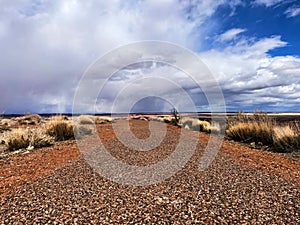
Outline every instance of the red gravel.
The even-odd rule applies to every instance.
[[[16,187],[17,187],[25,182],[33,181],[39,178],[52,173],[56,169],[72,161],[80,156],[80,152],[77,147],[75,141],[66,141],[58,143],[54,146],[35,150],[27,154],[20,154],[3,159],[0,159],[0,197],[6,194]]]
[[[25,155],[11,156],[0,161],[0,195],[0,224],[12,224],[16,222],[28,224],[37,223],[63,223],[80,224],[84,223],[97,224],[195,224],[219,223],[226,224],[238,223],[251,224],[300,224],[300,185],[299,181],[300,161],[281,154],[253,150],[236,143],[224,141],[221,150],[211,166],[204,172],[198,171],[198,165],[209,135],[201,133],[198,146],[194,155],[183,169],[163,182],[155,185],[136,187],[127,186],[118,184],[104,178],[95,172],[79,154],[75,141],[62,142],[52,147],[33,151]],[[120,160],[133,165],[149,165],[157,162],[171,153],[178,140],[179,128],[168,126],[167,136],[159,148],[146,152],[133,151],[123,146],[116,138],[110,125],[98,125],[101,138],[113,156]],[[140,138],[145,138],[149,136],[147,121],[133,120],[131,130]],[[122,127],[125,121],[118,121],[116,125]],[[196,132],[190,132],[191,137],[196,137]],[[87,137],[86,143],[92,145]]]

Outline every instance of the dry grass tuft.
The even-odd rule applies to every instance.
[[[48,134],[53,137],[54,137],[55,141],[62,141],[72,139],[74,139],[74,136],[73,125],[71,121],[64,120],[64,117],[60,116],[56,116],[51,118],[47,125],[47,134]]]
[[[2,119],[0,123],[1,125],[6,126],[10,126],[11,124],[11,120],[9,119]]]
[[[192,129],[192,127],[193,121],[196,119],[189,117],[185,117],[181,119],[180,122],[181,123],[183,128],[190,130]]]
[[[300,133],[295,130],[291,127],[287,125],[288,126],[276,127],[274,129],[274,133],[273,140],[275,149],[284,150],[287,152],[289,152],[300,148]]]
[[[36,148],[40,148],[50,146],[53,144],[54,144],[54,138],[47,134],[45,128],[37,128],[35,129],[29,130],[29,136],[30,142],[29,146]]]
[[[210,133],[211,129],[211,126],[209,122],[207,121],[203,121],[199,120],[200,122],[199,121],[200,131],[201,131],[205,132]]]
[[[98,116],[97,118],[96,116],[95,123],[98,124],[103,124],[110,123],[114,122],[113,118],[105,116]]]
[[[29,127],[25,128],[21,128],[15,129],[11,131],[7,131],[1,134],[1,143],[6,144],[8,151],[13,151],[26,148],[29,149],[45,147],[54,144],[55,141],[62,141],[72,139],[74,138],[74,126],[73,121],[67,120],[62,116],[54,116],[45,124],[40,124],[39,127],[33,129],[29,129]],[[92,133],[92,130],[84,126],[90,126],[88,125],[82,125],[76,130],[82,136],[87,135]]]
[[[79,124],[93,124],[95,123],[95,119],[94,116],[88,115],[80,115],[78,119]]]
[[[183,118],[180,122],[185,129],[190,129],[195,131],[199,131],[209,133],[218,133],[220,132],[220,128],[219,124],[215,124],[212,126],[210,122],[202,120],[195,118],[185,117],[187,118]]]
[[[277,125],[275,121],[271,119],[266,113],[257,112],[252,115],[244,114],[240,112],[229,122],[226,132],[227,137],[233,140],[239,141],[253,144],[255,147],[257,143],[262,143],[263,145],[271,147],[273,151],[288,152],[295,151],[299,150],[300,144],[300,124],[295,122],[291,125]]]
[[[4,140],[8,150],[10,151],[14,151],[20,149],[26,148],[28,147],[30,143],[29,136],[27,130],[23,129],[19,128],[21,129],[17,129],[10,131],[12,132],[8,132],[4,138]]]
[[[42,117],[40,115],[36,114],[27,114],[21,117],[18,117],[17,120],[20,125],[35,125],[39,124],[42,120]]]
[[[243,111],[239,111],[233,116],[229,118],[228,123],[231,124],[240,123],[238,122],[245,123],[251,122],[264,123],[270,125],[274,125],[275,123],[276,122],[267,115],[269,114],[260,111],[256,111],[253,113],[244,113]]]
[[[164,122],[164,118],[162,117],[152,116],[154,117],[149,118],[149,120],[154,121],[160,122]]]
[[[165,116],[167,117],[163,117],[163,122],[167,123],[171,123],[172,119],[172,117],[170,116]]]
[[[274,145],[277,147],[282,149],[291,148],[293,145],[295,134],[293,130],[288,126],[283,126],[285,127],[275,127],[274,129],[274,133],[273,137]]]
[[[13,130],[9,132],[6,132],[4,136],[4,143],[6,144],[8,151],[14,151],[19,149],[32,148],[37,148],[46,147],[51,145],[54,143],[54,139],[48,135],[46,133],[44,129],[40,128],[31,130],[27,128],[19,128]]]
[[[254,121],[252,122],[248,121],[250,122],[239,122],[235,124],[230,124],[228,129],[226,131],[226,135],[230,138],[237,141],[246,142],[261,142],[266,145],[271,145],[273,140],[273,126],[271,126],[267,123],[259,123]]]

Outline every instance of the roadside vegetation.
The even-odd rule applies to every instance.
[[[5,147],[5,151],[12,152],[21,149],[25,149],[30,150],[36,148],[40,148],[50,146],[60,141],[71,140],[77,138],[82,138],[83,136],[92,134],[93,129],[92,129],[91,125],[96,124],[103,124],[115,122],[111,117],[87,115],[82,115],[75,119],[74,121],[65,116],[60,115],[49,118],[43,118],[39,115],[35,114],[26,114],[22,116],[9,119],[0,118],[0,144]]]
[[[227,128],[226,132],[226,136],[230,139],[241,142],[248,143],[253,147],[259,148],[266,147],[273,151],[282,152],[288,152],[299,151],[300,145],[300,125],[299,121],[294,121],[287,123],[278,123],[273,119],[269,117],[266,113],[260,112],[256,112],[252,114],[247,114],[239,111],[236,115],[229,119]]]
[[[69,120],[65,120],[63,116],[54,116],[56,117],[52,117],[48,123],[46,125],[46,133],[55,139],[55,141],[63,141],[71,139],[74,139],[74,135],[73,128],[74,130],[73,122]]]
[[[212,124],[209,122],[204,120],[200,120],[196,118],[192,118],[188,117],[186,118],[182,118],[179,125],[186,129],[203,132],[210,133],[219,133],[221,132],[221,128],[219,124]]]
[[[267,114],[263,112],[245,113],[241,111],[232,116],[229,117],[226,125],[222,126],[217,123],[212,123],[208,121],[190,117],[185,117],[181,118],[178,116],[176,111],[172,110],[171,113],[172,116],[158,117],[152,117],[151,120],[172,124],[190,130],[218,134],[225,131],[225,136],[227,139],[248,144],[249,146],[253,148],[285,153],[292,152],[299,152],[300,148],[300,121],[278,122]]]
[[[20,149],[26,148],[29,149],[45,147],[50,146],[55,143],[54,142],[54,138],[48,135],[43,128],[37,128],[33,129],[25,128],[19,128],[11,130],[5,133],[2,141],[7,147],[8,152],[9,151],[14,151]]]
[[[139,119],[156,121],[166,123],[184,128],[189,130],[215,134],[224,133],[227,139],[248,144],[252,148],[262,149],[279,152],[299,152],[300,148],[300,121],[291,121],[279,122],[265,113],[261,112],[247,113],[239,112],[228,118],[227,124],[212,123],[208,120],[200,120],[199,118],[187,117],[179,117],[177,110],[172,110],[171,115],[167,116],[135,116],[130,119]],[[52,145],[56,142],[68,140],[76,138],[80,138],[93,132],[91,125],[96,124],[102,124],[114,122],[114,120],[110,117],[87,115],[82,115],[74,120],[70,120],[65,116],[54,116],[47,119],[35,114],[32,115],[28,114],[21,117],[10,119],[0,118],[0,143],[6,146],[7,151],[14,151],[20,149],[28,149],[39,148]]]
[[[114,122],[113,118],[106,116],[102,116],[86,115],[80,115],[78,119],[78,123],[81,124],[102,124]]]
[[[5,146],[7,152],[12,152],[21,149],[25,149],[30,150],[32,149],[45,147],[53,145],[55,142],[69,140],[75,138],[74,131],[75,125],[73,121],[63,116],[54,116],[49,119],[44,119],[38,115],[24,115],[26,116],[19,117],[12,119],[2,119],[0,122],[1,127],[5,127],[0,131],[0,143]],[[92,130],[84,126],[80,125],[81,126],[77,126],[75,130],[82,136],[90,134]]]

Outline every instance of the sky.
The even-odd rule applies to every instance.
[[[131,0],[127,1],[113,0],[109,1],[95,0],[0,0],[0,82],[1,97],[0,102],[0,114],[11,113],[61,113],[72,112],[74,96],[86,71],[104,55],[122,46],[138,42],[151,40],[167,42],[180,46],[194,53],[207,67],[221,89],[228,112],[240,110],[248,111],[259,110],[271,112],[299,112],[300,90],[300,0],[294,0],[198,0]],[[189,95],[198,111],[209,111],[210,107],[199,81],[190,79],[189,74],[166,63],[147,62],[130,65],[110,75],[102,90],[92,90],[100,92],[96,99],[91,99],[86,108],[85,112],[111,112],[113,108],[117,112],[125,112],[131,103],[131,111],[168,111],[176,104],[183,104],[186,100],[177,93],[182,90]],[[146,91],[147,96],[133,103],[130,95]],[[90,92],[86,91],[81,99],[89,99]],[[124,55],[139,60],[139,54]],[[193,109],[181,107],[181,111],[189,111]],[[117,108],[113,105],[118,102]]]

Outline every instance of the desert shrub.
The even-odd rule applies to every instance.
[[[289,125],[277,125],[275,121],[269,118],[266,113],[257,112],[250,116],[248,115],[246,116],[239,113],[235,117],[234,119],[229,122],[226,132],[227,137],[234,140],[243,142],[248,143],[261,143],[268,146],[273,150],[283,152],[297,151],[300,146],[300,127],[299,123],[293,123]]]
[[[285,126],[278,126],[274,128],[274,131],[273,142],[275,150],[280,151],[289,152],[294,151],[300,148],[300,135],[297,129],[299,128],[287,125]]]
[[[64,120],[64,118],[60,116],[55,116],[57,117],[54,117],[48,122],[47,127],[47,134],[53,137],[54,137],[55,141],[62,141],[72,139],[74,138],[73,126],[71,122],[69,121]]]
[[[80,115],[78,119],[79,124],[94,124],[95,120],[93,116],[87,115]]]
[[[15,129],[11,131],[6,133],[4,137],[4,142],[6,145],[8,150],[10,151],[14,151],[16,150],[30,147],[35,148],[39,148],[48,146],[52,145],[54,141],[51,137],[46,134],[45,130],[41,128],[32,130],[23,128],[18,128],[20,129]]]
[[[270,117],[267,113],[260,111],[255,111],[251,117],[249,118],[252,119],[252,120],[260,123],[264,123],[270,125],[271,123],[271,125],[275,124],[275,121],[271,118]]]
[[[232,139],[237,141],[246,142],[261,142],[266,145],[272,145],[273,139],[273,126],[267,123],[260,123],[253,121],[254,122],[250,121],[251,122],[237,122],[239,123],[229,125],[229,127],[226,131],[227,136]]]
[[[198,120],[199,122],[198,121],[199,128],[201,132],[212,133],[216,133],[214,134],[220,133],[221,130],[219,124],[217,123],[213,124],[213,125],[209,122],[204,120],[202,121],[203,120]]]
[[[29,130],[28,129],[29,137],[29,142],[30,140],[29,146],[31,146],[35,148],[40,148],[50,146],[53,144],[54,144],[54,138],[47,134],[45,129],[43,128],[35,128],[37,129]]]
[[[158,119],[158,121],[161,121],[162,120],[162,122],[170,124],[176,126],[180,125],[179,124],[178,115],[177,117],[171,116],[165,116],[167,117],[163,117],[162,119]]]
[[[7,145],[7,149],[10,151],[14,151],[19,149],[26,148],[28,147],[30,143],[29,136],[27,130],[23,129],[19,128],[21,129],[17,129],[10,131],[12,132],[7,133],[7,135],[5,138],[5,144]]]
[[[181,123],[183,128],[187,129],[191,129],[192,127],[192,123],[194,119],[194,118],[185,117],[181,119],[180,123]]]
[[[200,121],[199,126],[200,124],[200,131],[207,132],[208,134],[211,130],[211,126],[209,122],[208,121],[204,121],[198,120]]]
[[[109,123],[113,122],[113,118],[105,116],[99,116],[95,118],[95,123],[98,124],[102,124]]]
[[[173,118],[169,116],[165,116],[167,117],[163,117],[163,122],[167,123],[171,123]]]
[[[201,120],[194,118],[186,117],[181,120],[182,126],[183,127],[187,129],[192,129],[190,130],[205,132],[209,133],[211,132],[212,128],[210,123],[207,121]],[[219,129],[217,127],[215,128],[213,128],[215,132],[216,131]]]
[[[158,116],[160,117],[155,116],[151,116],[147,118],[143,117],[142,119],[149,121],[154,121],[166,123],[174,125],[178,126],[177,125],[181,124],[181,121],[177,121],[177,119],[173,116]]]
[[[296,145],[295,147],[298,149],[299,152],[300,146],[300,122],[298,121],[299,122],[295,122],[291,124],[290,125],[295,134],[295,138],[294,136]]]
[[[275,120],[271,119],[266,112],[256,111],[253,113],[245,113],[242,111],[238,111],[237,113],[228,119],[228,124],[245,123],[252,122],[263,123],[269,125],[273,125],[275,124]]]
[[[11,121],[10,119],[2,119],[1,121],[1,125],[8,126],[10,125]]]
[[[36,125],[40,123],[42,119],[42,117],[40,115],[36,114],[27,114],[21,117],[17,118],[18,123],[22,125]]]
[[[250,118],[249,114],[247,114],[242,111],[238,111],[235,116],[231,117],[237,122],[249,122]]]
[[[269,146],[273,145],[273,129],[276,124],[274,120],[270,119],[266,113],[256,111],[252,114],[246,114],[241,111],[239,111],[236,115],[230,118],[226,132],[227,137],[234,140],[249,143],[256,142],[256,143],[260,142],[264,144]]]
[[[288,126],[283,126],[285,127],[275,127],[274,129],[274,133],[273,138],[274,146],[279,149],[291,149],[294,143],[293,143],[295,139],[295,135],[292,129]]]
[[[192,122],[191,127],[192,130],[203,131],[203,127],[206,125],[202,123],[203,122],[197,119],[193,119],[192,117],[191,122]]]
[[[240,123],[246,123],[250,121],[253,121],[253,116],[249,115],[251,114],[245,113],[243,111],[239,111],[237,112],[233,115],[229,117],[228,116],[227,123],[229,125]]]
[[[160,122],[165,122],[164,118],[162,117],[157,117],[152,120]]]

